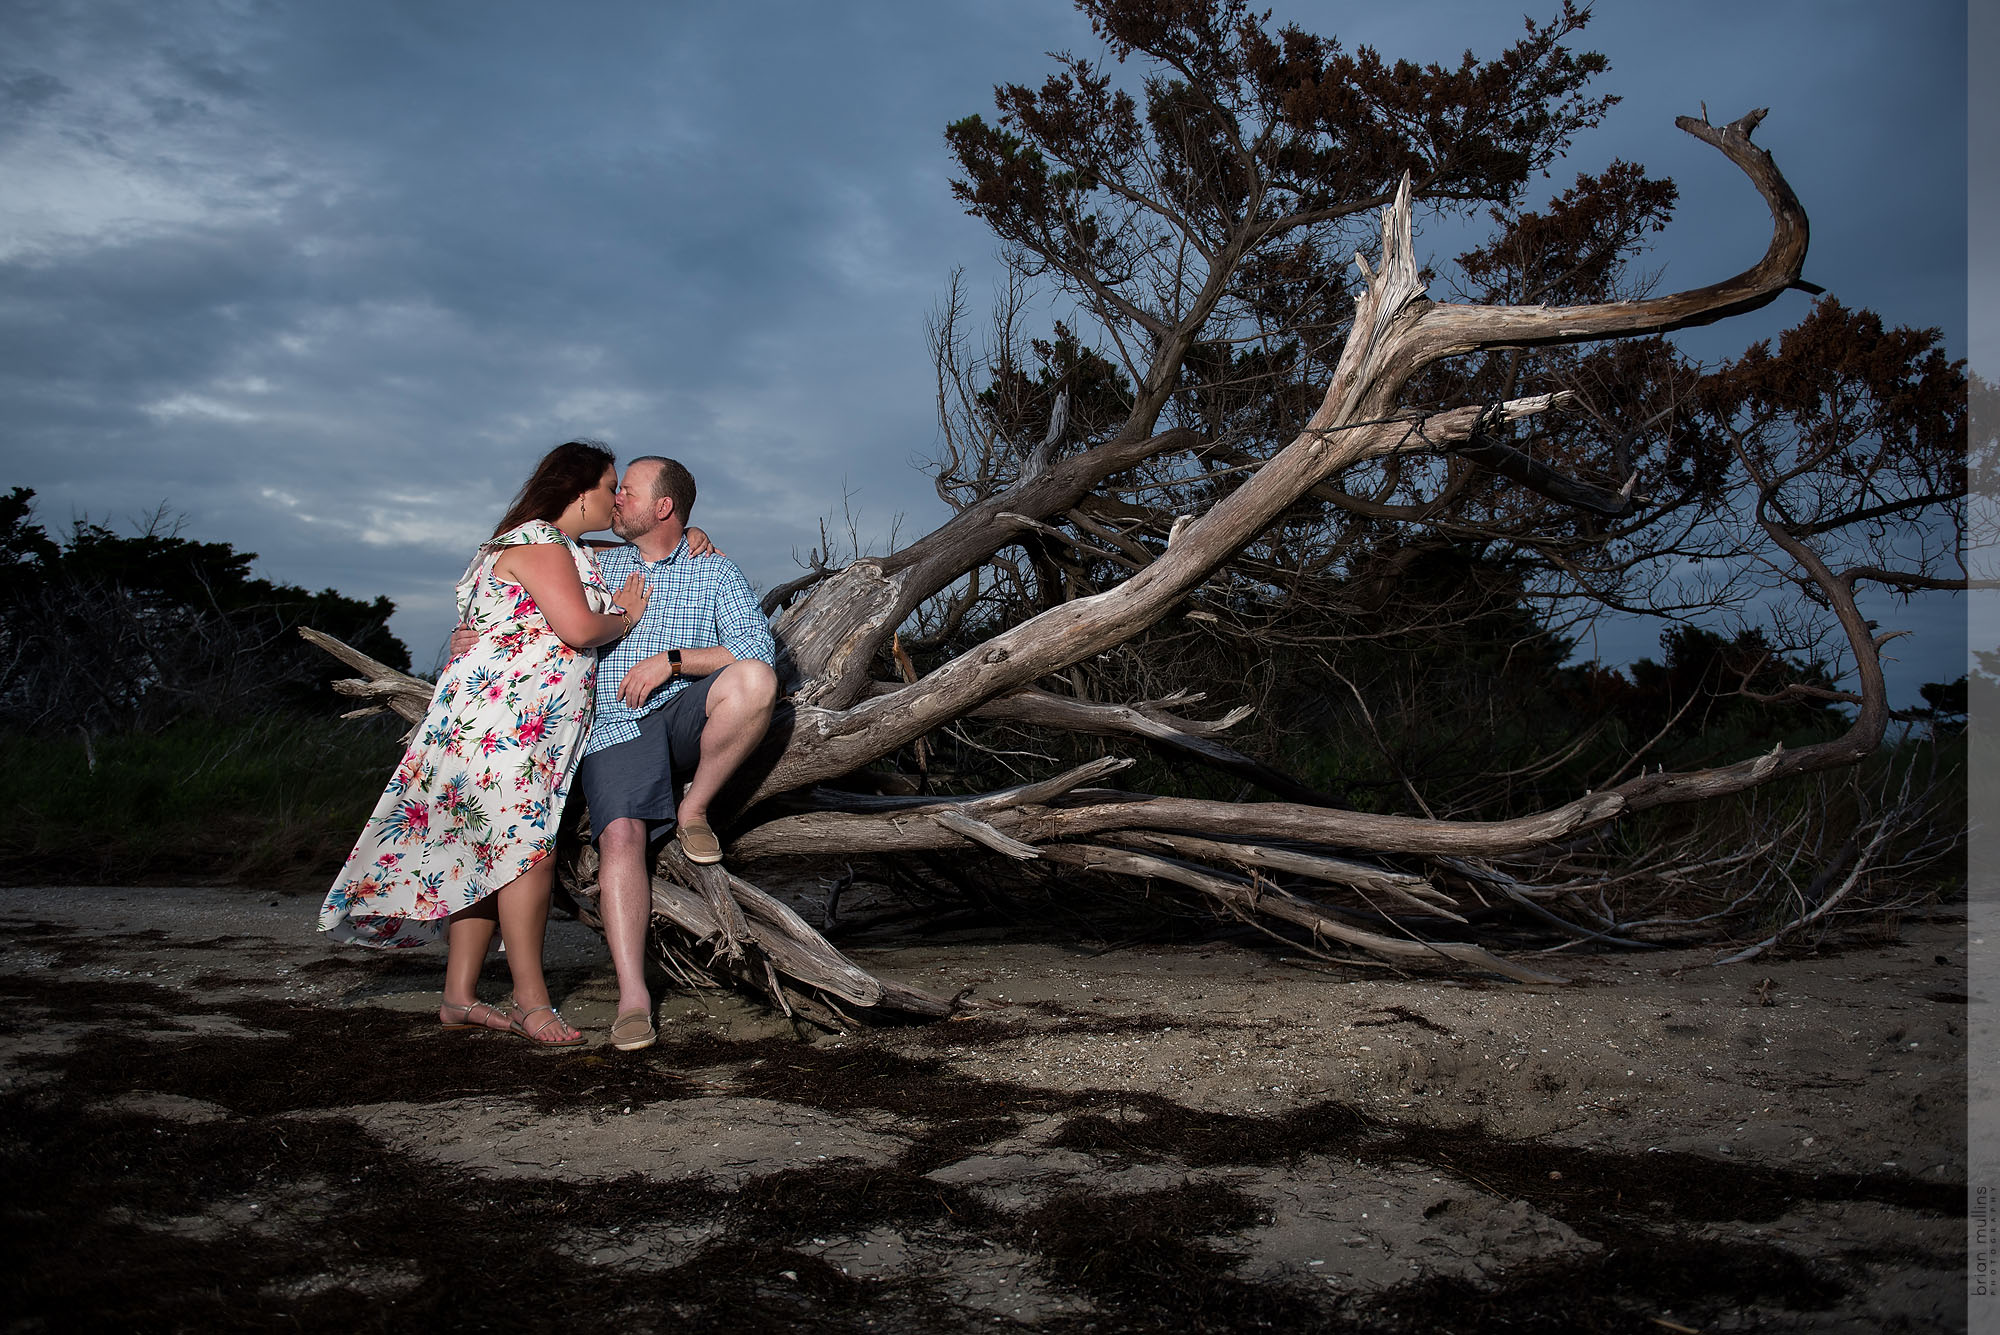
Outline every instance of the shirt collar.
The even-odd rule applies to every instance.
[[[634,544],[627,542],[627,546],[631,551],[636,563],[643,565],[651,565],[658,564],[673,565],[689,557],[688,544],[685,533],[674,550],[665,557],[656,562],[648,561]]]

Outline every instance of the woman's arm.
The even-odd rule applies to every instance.
[[[526,589],[558,637],[573,648],[589,648],[620,638],[638,621],[647,603],[647,590],[643,579],[635,573],[619,592],[616,601],[627,610],[621,614],[599,614],[589,608],[574,560],[566,548],[549,542],[508,548],[495,563],[493,573]]]

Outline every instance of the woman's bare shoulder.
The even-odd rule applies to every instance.
[[[549,578],[564,570],[575,575],[575,562],[566,543],[555,542],[534,542],[510,546],[500,554],[493,567],[494,574],[504,580],[519,584],[523,576]]]

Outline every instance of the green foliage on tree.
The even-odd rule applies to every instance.
[[[271,582],[251,573],[256,556],[224,542],[199,542],[183,537],[160,517],[133,535],[80,519],[59,541],[35,521],[32,490],[18,486],[0,498],[0,719],[18,729],[151,730],[185,717],[242,714],[274,708],[307,708],[322,715],[334,699],[329,685],[343,670],[295,636],[298,625],[313,625],[398,668],[409,668],[409,651],[386,627],[395,605],[384,596],[368,601]]]

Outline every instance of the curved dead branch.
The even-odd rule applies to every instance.
[[[1124,850],[1088,845],[1055,845],[1042,851],[1052,860],[1090,871],[1103,871],[1176,883],[1200,892],[1253,922],[1261,914],[1307,930],[1315,941],[1334,940],[1382,958],[1410,963],[1447,961],[1484,969],[1526,983],[1562,984],[1566,980],[1497,956],[1476,945],[1390,937],[1338,922],[1302,898],[1274,888],[1170,860]]]
[[[1769,112],[1760,108],[1723,127],[1685,116],[1675,119],[1677,127],[1721,151],[1751,180],[1767,203],[1774,227],[1766,252],[1755,265],[1722,282],[1654,298],[1567,307],[1432,304],[1423,311],[1407,355],[1413,358],[1412,370],[1442,358],[1486,348],[1548,345],[1658,334],[1703,325],[1761,308],[1789,289],[1799,287],[1810,236],[1807,214],[1768,152],[1752,144],[1751,134]]]

